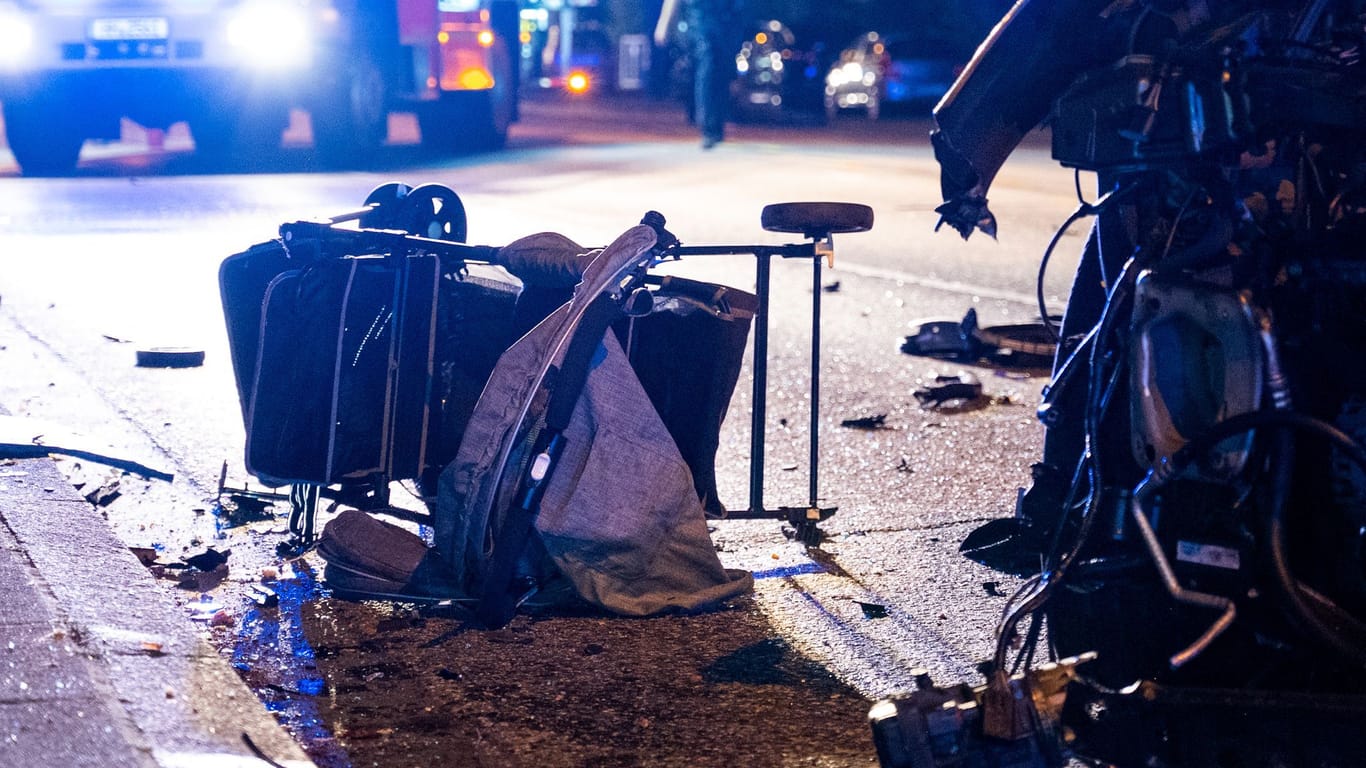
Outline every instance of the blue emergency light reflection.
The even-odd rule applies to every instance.
[[[823,573],[828,573],[827,569],[817,562],[808,562],[801,564],[753,572],[753,579],[758,580],[777,578],[790,578],[796,576]]]
[[[302,695],[264,701],[268,709],[286,716],[290,728],[306,744],[328,739],[331,735],[320,716],[318,705],[314,698],[327,693],[327,683],[315,666],[315,650],[304,633],[302,609],[307,601],[318,599],[320,588],[313,574],[306,568],[296,568],[295,577],[272,582],[268,585],[279,597],[278,606],[248,609],[241,617],[232,662],[239,670],[246,672],[259,665],[269,665],[286,683],[279,687],[284,690],[292,689]]]

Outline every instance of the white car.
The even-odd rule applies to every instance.
[[[901,37],[885,36],[877,32],[867,32],[843,50],[825,77],[825,110],[831,120],[846,111],[862,111],[869,119],[877,120],[888,107],[899,106],[929,114],[929,110],[950,87],[966,59],[958,56],[946,46]]]

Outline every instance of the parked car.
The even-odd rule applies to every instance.
[[[824,44],[807,42],[781,21],[771,20],[761,23],[743,43],[736,57],[736,78],[731,86],[736,118],[780,119],[802,112],[819,114],[821,107],[821,74],[826,68],[822,58]]]
[[[966,59],[945,45],[896,36],[886,36],[876,32],[867,32],[844,49],[825,77],[824,103],[827,116],[832,119],[846,111],[862,111],[869,119],[876,120],[890,107],[901,107],[928,115],[930,109],[951,86]]]

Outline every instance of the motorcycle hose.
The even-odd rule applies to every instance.
[[[1036,299],[1041,322],[1054,344],[1061,343],[1060,328],[1055,328],[1048,309],[1045,294],[1045,280],[1048,266],[1053,252],[1061,239],[1075,222],[1095,212],[1095,208],[1089,203],[1083,202],[1063,223],[1055,232],[1042,255],[1036,279]]]
[[[1271,514],[1268,522],[1269,554],[1278,587],[1304,630],[1359,668],[1366,669],[1366,647],[1347,636],[1347,632],[1366,638],[1366,626],[1345,612],[1330,599],[1311,590],[1294,576],[1290,569],[1287,545],[1286,509],[1293,468],[1283,450],[1293,451],[1290,429],[1281,429],[1277,439],[1280,460],[1276,475]],[[1366,460],[1358,447],[1353,458],[1365,472]],[[1317,600],[1319,605],[1311,604],[1307,598],[1311,592]],[[1336,620],[1337,626],[1330,624],[1327,615]]]
[[[1366,638],[1366,624],[1344,611],[1331,600],[1299,582],[1290,569],[1286,548],[1287,534],[1285,520],[1291,466],[1288,460],[1280,460],[1274,482],[1273,499],[1268,526],[1269,550],[1277,585],[1302,628],[1315,639],[1358,667],[1366,670],[1366,645],[1352,640],[1348,634]],[[1286,451],[1292,431],[1310,432],[1327,440],[1341,449],[1350,461],[1366,472],[1366,451],[1350,436],[1328,423],[1301,413],[1277,410],[1244,413],[1218,423],[1180,449],[1172,458],[1164,477],[1173,477],[1199,457],[1225,439],[1262,427],[1279,428],[1278,451]],[[1330,614],[1339,626],[1333,626],[1323,617]],[[1318,605],[1311,605],[1306,596],[1312,596]]]
[[[1047,307],[1044,285],[1048,266],[1052,255],[1061,239],[1079,219],[1086,217],[1098,215],[1113,202],[1126,196],[1138,187],[1136,182],[1123,187],[1110,191],[1094,202],[1083,200],[1080,185],[1080,171],[1074,175],[1074,182],[1079,203],[1078,207],[1057,229],[1045,249],[1041,259],[1036,279],[1036,299],[1041,322],[1054,344],[1061,344],[1060,327],[1055,327]]]
[[[1097,450],[1099,442],[1099,415],[1107,406],[1118,383],[1122,367],[1115,367],[1104,386],[1098,383],[1101,363],[1104,356],[1100,351],[1101,342],[1112,331],[1128,289],[1144,261],[1140,256],[1133,256],[1126,261],[1108,294],[1099,321],[1088,336],[1094,335],[1095,340],[1090,353],[1088,363],[1091,377],[1086,410],[1086,447],[1078,469],[1086,468],[1090,489],[1082,520],[1071,547],[1059,557],[1051,569],[1041,573],[1037,588],[998,624],[993,669],[1003,669],[1015,629],[1023,618],[1044,604],[1056,588],[1090,536],[1096,516],[1100,490]],[[1060,521],[1054,533],[1051,549],[1056,552],[1062,540],[1061,533],[1064,527]],[[1074,476],[1073,489],[1078,485]]]

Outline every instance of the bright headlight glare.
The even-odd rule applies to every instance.
[[[28,21],[16,13],[10,12],[0,12],[0,63],[12,63],[20,61],[26,56],[32,45],[33,29]]]
[[[226,37],[230,45],[251,65],[268,69],[288,68],[306,63],[311,55],[311,41],[308,18],[302,9],[263,3],[245,5],[227,25]]]

